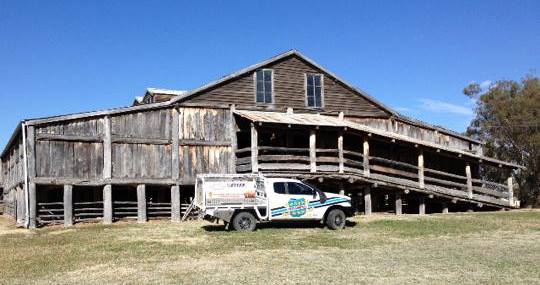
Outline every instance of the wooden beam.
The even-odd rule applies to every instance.
[[[396,215],[402,215],[402,201],[401,194],[400,192],[396,192],[395,197],[395,211]]]
[[[138,223],[143,223],[147,222],[147,215],[146,194],[146,189],[145,184],[141,184],[137,185],[137,219]]]
[[[86,136],[68,135],[52,134],[42,133],[38,133],[35,138],[39,141],[57,141],[78,142],[84,142],[95,143],[102,142],[103,138],[99,136]]]
[[[171,111],[172,113],[172,117],[171,126],[172,124],[171,133],[172,146],[171,159],[171,179],[175,180],[179,179],[180,175],[179,152],[180,143],[179,145],[180,124],[179,126],[180,115],[177,109],[173,108]]]
[[[339,132],[337,145],[338,147],[339,168],[339,173],[344,173],[344,162],[343,141],[343,132]],[[342,112],[339,114],[343,114]]]
[[[258,168],[258,134],[257,129],[254,123],[251,123],[251,159],[252,173],[258,173],[259,169]]]
[[[317,159],[316,154],[316,130],[312,130],[311,129],[309,138],[310,156],[310,172],[315,173],[313,172],[317,172],[317,168],[316,159]]]
[[[367,137],[364,137],[363,146],[363,163],[364,175],[367,177],[371,176],[370,175],[369,156],[369,143]]]
[[[177,185],[173,185],[175,186],[171,186],[171,221],[176,222],[180,222],[181,220],[181,200],[180,187]]]
[[[162,145],[167,145],[171,144],[171,140],[169,139],[149,138],[138,138],[126,137],[112,136],[111,140],[113,144],[114,143],[135,144],[141,144]]]
[[[109,116],[105,116],[104,119],[104,127],[103,150],[103,179],[107,179],[112,177],[112,152],[111,129],[111,121]]]
[[[467,185],[468,197],[471,198],[473,197],[473,192],[472,177],[471,168],[469,163],[467,163],[465,169],[467,181],[466,184]]]
[[[418,179],[420,189],[425,187],[424,178],[424,159],[423,150],[421,149],[419,150],[418,159]]]
[[[72,200],[73,190],[73,186],[71,185],[64,185],[63,197],[64,217],[64,227],[68,227],[73,225],[73,204]]]
[[[113,213],[112,192],[112,185],[108,184],[103,187],[103,223],[106,224],[111,224],[113,221]]]
[[[371,196],[371,190],[370,186],[367,186],[364,190],[364,201],[365,211],[365,215],[371,215],[372,211]]]
[[[425,215],[426,212],[425,211],[426,208],[425,203],[425,199],[422,195],[420,198],[419,196],[419,215]]]
[[[190,146],[231,146],[231,142],[230,140],[220,141],[209,141],[193,139],[181,139],[180,141],[179,139],[179,144],[183,146],[185,145]]]

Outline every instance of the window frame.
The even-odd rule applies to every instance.
[[[273,69],[265,68],[261,68],[263,69],[258,69],[253,73],[254,93],[254,99],[256,104],[273,104],[274,102],[274,71]],[[262,71],[264,77],[264,72],[266,71],[270,71],[270,82],[271,86],[270,95],[270,102],[266,102],[266,97],[264,101],[265,102],[259,102],[257,99],[257,73],[258,71]],[[263,88],[264,86],[264,78],[263,79]],[[263,92],[266,91],[265,89]]]
[[[304,184],[297,182],[287,182],[286,187],[286,191],[288,195],[298,195],[307,196],[311,196],[315,195],[316,191],[312,188]],[[290,192],[289,185],[291,185],[292,184],[296,184],[301,186],[297,186],[295,187],[305,188],[303,189],[307,188],[311,190],[312,191],[308,194],[293,194]]]
[[[304,86],[305,100],[305,104],[307,108],[318,109],[324,108],[325,105],[324,100],[325,96],[324,79],[324,74],[320,73],[305,73],[304,76]],[[321,86],[320,85],[321,91],[321,101],[320,99],[321,105],[319,106],[309,106],[308,93],[308,76],[320,76],[320,80]],[[314,99],[314,103],[316,102],[315,97],[315,89],[314,91],[314,96],[313,94]],[[313,88],[316,88],[315,84]]]

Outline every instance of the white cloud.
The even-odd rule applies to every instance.
[[[483,89],[481,90],[485,90],[489,88],[492,83],[492,81],[490,80],[486,80],[482,82],[478,85]]]
[[[411,110],[410,108],[404,107],[394,107],[393,109],[400,112],[410,112]]]
[[[422,103],[421,107],[422,109],[433,112],[440,112],[456,114],[463,115],[468,115],[470,116],[474,114],[471,108],[450,103],[442,101],[435,100],[423,98],[418,100]]]

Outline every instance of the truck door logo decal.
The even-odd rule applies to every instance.
[[[306,214],[307,208],[307,206],[305,198],[295,199],[296,198],[291,198],[288,202],[290,216],[293,217],[300,217]]]

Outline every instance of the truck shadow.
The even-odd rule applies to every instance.
[[[326,225],[318,221],[280,221],[278,222],[276,221],[274,222],[263,223],[257,224],[257,230],[278,229],[298,229],[321,228],[321,229],[326,227]],[[221,223],[219,224],[209,224],[202,227],[205,230],[209,232],[218,232],[227,231],[226,227]],[[358,224],[356,222],[347,220],[345,227],[354,227]],[[231,225],[228,231],[234,231]]]

